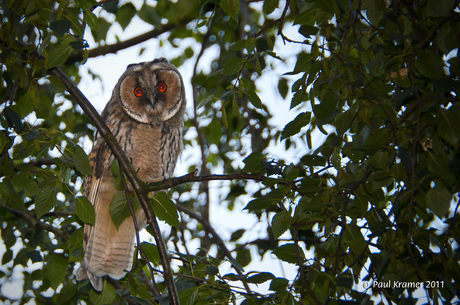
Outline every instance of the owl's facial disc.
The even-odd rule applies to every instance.
[[[173,118],[183,107],[185,102],[183,89],[183,84],[180,75],[175,68],[167,63],[157,63],[157,65],[152,65],[151,69],[145,69],[140,70],[141,65],[137,65],[130,68],[131,72],[121,83],[119,88],[120,96],[124,112],[136,121],[147,124],[161,121],[165,122]]]

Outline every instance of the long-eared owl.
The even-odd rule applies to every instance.
[[[101,115],[107,125],[131,162],[140,179],[144,181],[160,181],[172,176],[183,144],[184,113],[186,104],[184,84],[180,72],[163,57],[152,61],[129,65],[127,69],[119,79],[113,91],[112,96]],[[84,194],[94,206],[96,214],[95,225],[85,224],[83,245],[84,253],[83,260],[77,274],[77,281],[88,277],[96,291],[102,289],[102,277],[107,275],[114,279],[121,279],[132,267],[135,236],[135,228],[133,218],[129,217],[116,229],[109,212],[110,203],[115,195],[121,192],[115,188],[111,170],[111,166],[114,157],[103,138],[96,134],[92,151],[89,158],[93,171],[93,176],[85,178]],[[146,220],[142,208],[138,208],[135,215],[140,229],[146,226]]]

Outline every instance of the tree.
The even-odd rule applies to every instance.
[[[458,247],[460,235],[459,216],[460,146],[459,61],[460,29],[459,0],[406,0],[243,1],[230,0],[188,1],[139,3],[83,0],[77,1],[1,0],[0,56],[1,68],[0,196],[1,236],[6,248],[2,258],[1,284],[11,279],[14,267],[36,264],[42,267],[23,269],[23,297],[16,303],[25,304],[32,298],[37,303],[67,304],[88,303],[175,303],[177,295],[182,304],[221,304],[239,302],[246,304],[319,304],[342,301],[403,303],[423,297],[431,303],[458,301],[460,273]],[[78,193],[84,176],[92,173],[82,143],[93,135],[94,125],[102,134],[106,133],[100,118],[76,86],[81,78],[79,73],[87,59],[118,51],[156,37],[180,50],[183,40],[192,39],[200,46],[197,54],[192,47],[183,49],[179,57],[169,59],[176,67],[193,61],[193,113],[188,113],[187,131],[197,137],[185,141],[185,150],[199,150],[201,162],[191,166],[189,175],[147,185],[137,180],[135,172],[110,137],[105,137],[117,157],[121,173],[117,177],[134,185],[141,206],[171,226],[168,234],[160,232],[153,216],[147,230],[157,242],[141,242],[133,271],[120,281],[107,280],[101,293],[96,293],[88,282],[75,282],[75,267],[82,257],[82,224],[94,221],[94,211],[88,201]],[[267,236],[242,243],[244,230],[233,231],[229,240],[222,239],[209,217],[211,201],[208,181],[229,180],[219,196],[228,209],[238,208],[245,197],[243,212],[253,214],[265,227]],[[301,44],[303,51],[296,54],[293,69],[276,77],[278,96],[290,99],[290,108],[300,113],[281,130],[272,125],[268,100],[261,99],[257,79],[271,71],[276,63],[286,60],[274,48],[281,42],[287,47]],[[278,260],[295,265],[298,271],[293,277],[277,277],[268,271],[247,272],[245,266],[273,254]],[[124,30],[137,16],[155,29],[130,39],[107,45],[107,32],[117,24]],[[271,144],[280,142],[286,150],[296,150],[297,160],[276,159],[268,153]],[[218,50],[208,73],[198,68],[207,49]],[[285,33],[285,27],[294,25],[303,38],[297,41]],[[252,284],[269,283],[269,293],[259,293]],[[219,268],[225,262],[230,262],[234,271],[223,274]],[[128,208],[113,217],[130,217]],[[162,246],[162,237],[170,250],[168,259]],[[194,241],[200,243],[197,252],[187,246]],[[324,134],[325,141],[315,142],[315,134]],[[15,254],[11,248],[17,242],[21,249]],[[223,169],[224,175],[211,175],[217,169]],[[150,191],[157,191],[154,199],[145,195]],[[190,183],[199,182],[198,192]],[[175,262],[171,274],[169,258]],[[87,43],[91,35],[96,43]]]

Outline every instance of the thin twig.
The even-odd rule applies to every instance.
[[[4,209],[5,208],[17,217],[24,219],[32,225],[33,228],[38,227],[44,230],[51,232],[56,236],[60,237],[64,240],[68,240],[69,236],[67,232],[59,229],[55,227],[54,226],[38,220],[32,216],[28,215],[26,212],[18,210],[8,206],[4,206]]]

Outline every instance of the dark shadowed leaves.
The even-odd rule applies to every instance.
[[[429,190],[426,194],[427,207],[435,213],[438,217],[442,219],[446,216],[452,201],[452,195],[447,189],[439,187],[434,187]]]
[[[293,243],[289,243],[282,245],[275,249],[272,253],[274,254],[281,260],[289,263],[296,264],[302,263],[305,258],[305,255],[302,249],[297,245]]]
[[[285,139],[291,136],[299,133],[303,127],[307,126],[310,122],[311,118],[311,112],[304,112],[299,114],[296,118],[285,126],[281,134],[281,140]]]

